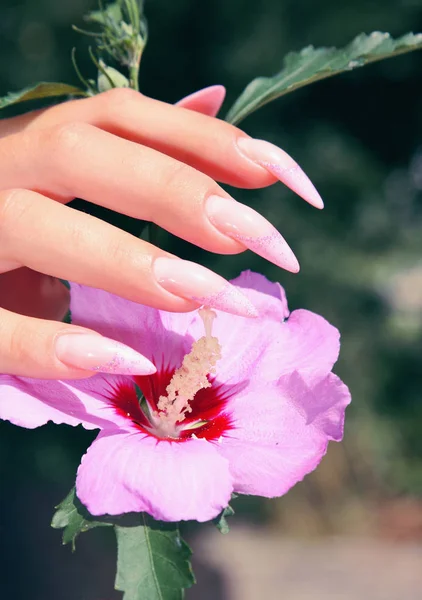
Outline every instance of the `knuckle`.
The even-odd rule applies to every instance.
[[[64,157],[68,157],[69,153],[73,154],[83,142],[92,129],[92,126],[85,123],[73,122],[58,125],[43,133],[46,138],[42,141],[45,142],[44,146],[49,154],[49,156],[59,160]]]
[[[30,192],[22,189],[13,189],[1,192],[0,197],[0,238],[4,241],[8,234],[12,233],[18,222],[23,219],[30,208],[30,203],[29,198]]]
[[[80,122],[70,122],[54,126],[41,134],[40,147],[42,150],[40,153],[40,160],[43,165],[48,164],[51,166],[53,180],[64,188],[67,180],[66,176],[70,165],[75,161],[76,157],[92,134],[94,127],[86,123]]]
[[[129,88],[114,88],[99,95],[98,98],[106,109],[116,112],[126,112],[135,102],[139,103],[143,96],[138,92]]]

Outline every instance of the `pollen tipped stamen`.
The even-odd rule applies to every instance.
[[[203,321],[206,335],[194,342],[192,349],[183,359],[182,365],[175,372],[166,390],[168,396],[160,396],[157,405],[158,410],[151,415],[152,424],[156,434],[160,437],[178,438],[185,427],[181,424],[186,419],[186,414],[192,411],[190,404],[199,390],[212,386],[207,376],[214,373],[216,364],[221,357],[221,347],[217,338],[212,336],[212,326],[217,313],[205,307],[199,310],[199,315]]]

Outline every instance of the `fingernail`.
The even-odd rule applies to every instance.
[[[180,100],[176,105],[197,112],[213,117],[217,115],[223,103],[226,93],[225,87],[221,85],[213,85],[205,88],[191,94]]]
[[[206,199],[205,210],[212,224],[222,233],[238,241],[252,251],[280,267],[295,273],[300,269],[297,259],[287,243],[278,231],[267,220],[254,210],[230,198],[213,195]]]
[[[237,145],[241,153],[248,158],[263,167],[278,179],[309,203],[317,208],[322,209],[324,204],[320,195],[308,177],[294,160],[285,152],[281,149],[267,141],[244,137],[237,138]]]
[[[113,374],[138,375],[148,375],[156,372],[156,367],[148,359],[131,348],[117,341],[96,334],[71,333],[58,335],[55,345],[56,357],[67,366],[87,370]]]
[[[257,311],[247,298],[238,289],[223,278],[208,269],[190,261],[174,258],[160,257],[154,260],[153,271],[157,281],[165,290],[177,296],[196,302],[200,305],[204,305],[233,314],[246,317],[258,317]]]

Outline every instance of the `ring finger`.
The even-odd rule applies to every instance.
[[[244,316],[255,316],[256,312],[244,295],[222,278],[211,271],[197,264],[179,259],[100,220],[72,209],[35,192],[23,190],[0,191],[0,263],[25,266],[42,273],[103,289],[136,302],[154,306],[159,309],[182,312],[192,310],[203,304]]]

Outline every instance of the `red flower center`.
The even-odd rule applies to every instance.
[[[219,383],[214,379],[210,378],[211,387],[198,390],[190,404],[191,410],[182,421],[178,422],[179,434],[177,438],[165,438],[174,441],[183,442],[194,436],[211,440],[217,440],[229,430],[233,428],[231,417],[228,413],[226,405],[230,397],[239,391],[239,386],[228,385]],[[159,412],[158,405],[159,397],[166,394],[166,389],[174,373],[175,368],[167,368],[149,376],[139,376],[120,382],[113,387],[110,399],[119,414],[128,418],[144,433],[162,439],[162,436],[156,434],[150,415]]]

